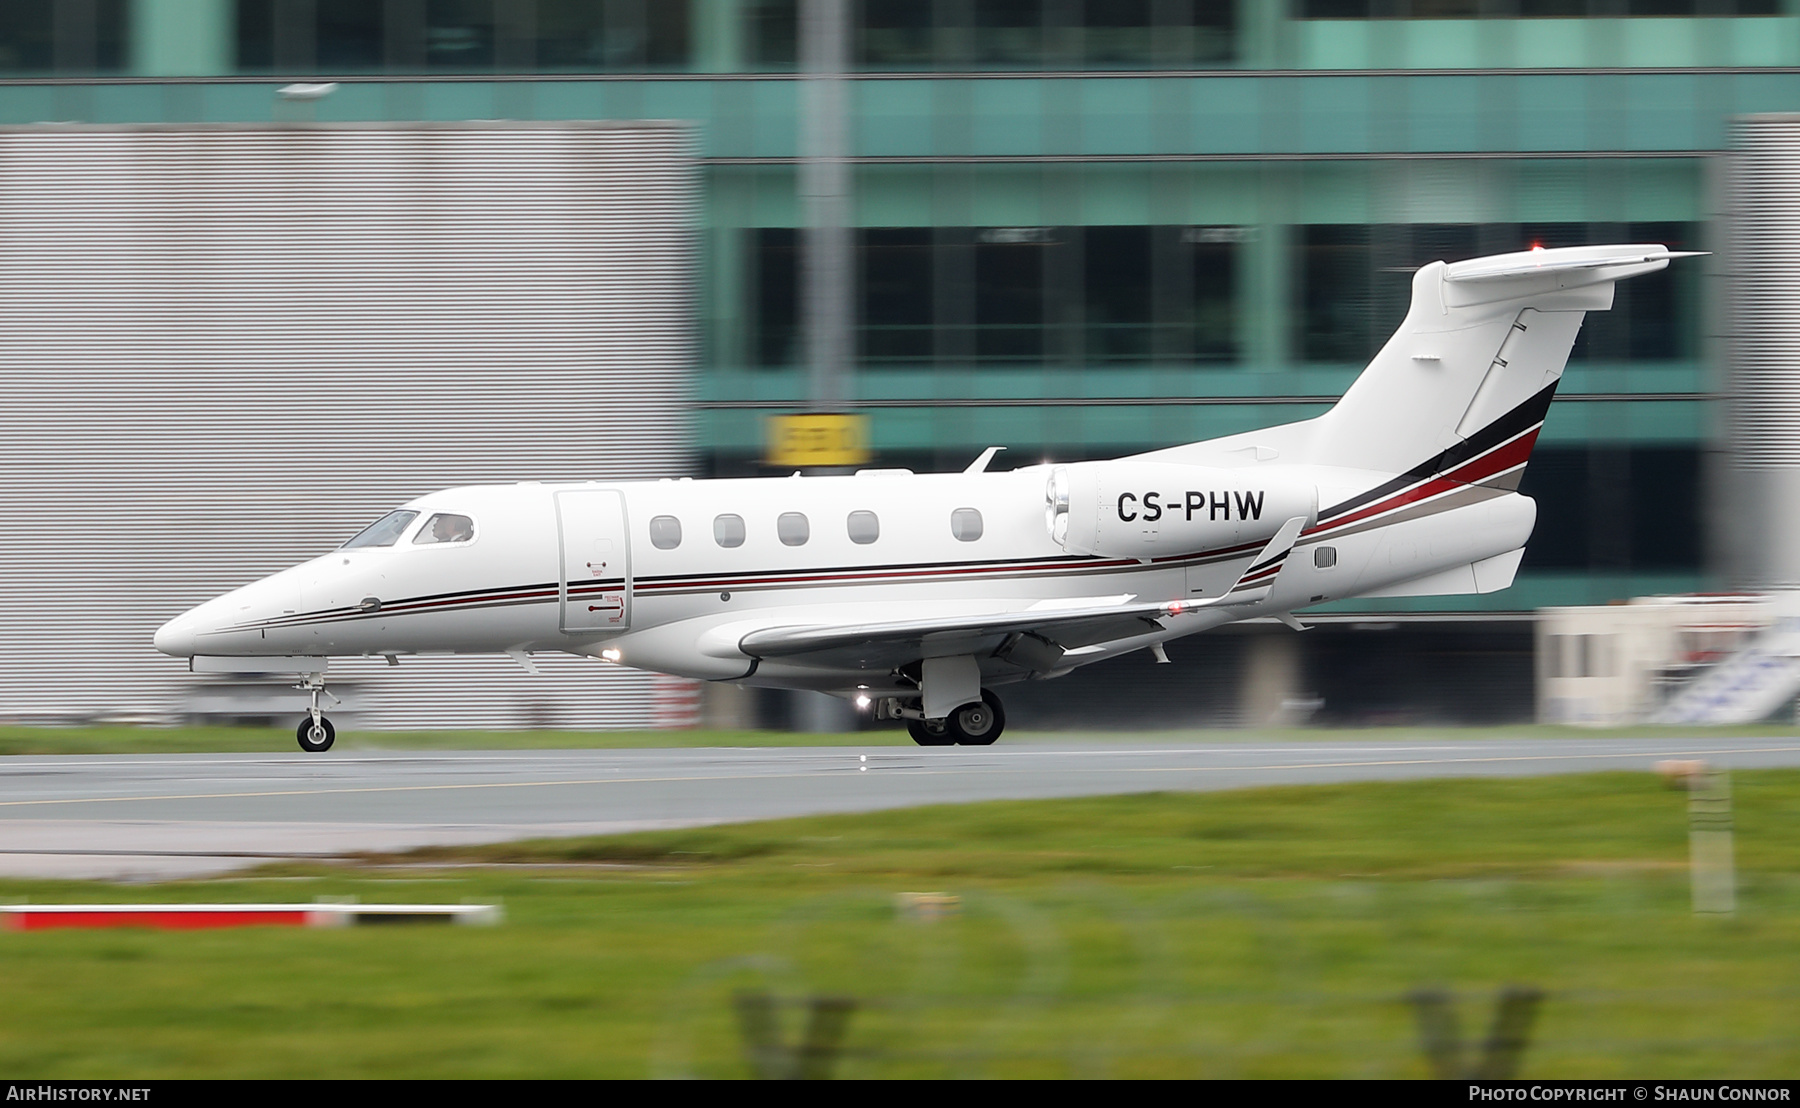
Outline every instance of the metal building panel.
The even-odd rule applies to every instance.
[[[1727,520],[1736,535],[1726,546],[1738,582],[1760,588],[1800,588],[1800,186],[1800,115],[1749,116],[1735,122],[1726,189],[1728,242],[1722,267],[1726,276],[1729,451],[1737,509]]]
[[[502,481],[674,476],[687,473],[696,182],[689,130],[677,124],[506,124],[0,128],[0,511],[6,521],[0,563],[0,719],[177,712],[196,680],[149,645],[158,624],[201,600],[329,549],[398,502],[450,485]],[[504,658],[422,659],[367,677],[367,726],[649,726],[655,719],[650,676],[573,658],[533,678]]]

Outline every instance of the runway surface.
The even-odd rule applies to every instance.
[[[1057,741],[1009,743],[990,748],[777,748],[378,753],[0,757],[0,875],[148,880],[222,872],[278,858],[335,856],[348,852],[684,826],[991,799],[1059,797],[1166,790],[1200,792],[1260,785],[1456,777],[1520,776],[1605,770],[1647,770],[1661,758],[1703,758],[1730,768],[1800,766],[1800,739],[1606,738],[1422,742],[1158,743]]]

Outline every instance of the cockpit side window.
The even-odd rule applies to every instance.
[[[392,547],[410,523],[418,516],[419,512],[410,510],[397,510],[386,515],[360,532],[344,544],[340,549],[380,547]]]
[[[474,525],[472,519],[466,515],[447,513],[438,513],[433,515],[413,541],[414,545],[467,542],[473,538]]]

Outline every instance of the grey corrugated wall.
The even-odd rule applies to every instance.
[[[150,647],[159,623],[206,598],[329,549],[402,500],[449,485],[499,481],[681,475],[690,468],[686,403],[692,355],[692,258],[697,185],[688,129],[676,124],[414,124],[367,126],[36,127],[0,129],[0,720],[180,713],[199,679]],[[531,677],[505,658],[454,658],[365,668],[362,726],[649,726],[656,717],[650,676],[585,660],[543,661],[546,676]]]

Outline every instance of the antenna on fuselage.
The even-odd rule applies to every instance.
[[[1003,446],[990,446],[962,472],[966,475],[983,473],[999,451],[1007,448]]]

